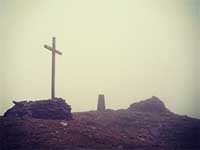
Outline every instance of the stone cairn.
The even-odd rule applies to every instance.
[[[98,100],[97,111],[105,111],[105,98],[103,94],[101,94],[98,96]]]
[[[3,118],[7,119],[18,118],[24,118],[28,117],[42,119],[64,120],[72,120],[71,107],[71,106],[66,103],[64,99],[60,98],[56,98],[52,99],[35,101],[25,101],[17,102],[13,101],[13,102],[15,105],[4,114]]]

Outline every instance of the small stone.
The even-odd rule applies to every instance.
[[[69,125],[68,124],[67,122],[60,122],[61,125],[65,127]]]
[[[56,130],[55,133],[58,134],[60,132]]]
[[[123,149],[123,147],[124,146],[121,145],[117,146],[117,149]]]
[[[97,128],[93,126],[91,128],[92,130],[96,130]]]

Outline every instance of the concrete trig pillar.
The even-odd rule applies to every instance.
[[[97,111],[105,111],[105,98],[103,94],[99,94],[98,96],[98,100]]]

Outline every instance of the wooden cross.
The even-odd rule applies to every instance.
[[[52,53],[52,74],[51,89],[51,99],[54,99],[55,97],[55,54],[63,55],[61,54],[63,53],[57,50],[56,49],[56,39],[54,36],[52,39],[52,47],[47,45],[44,45],[44,49],[45,48],[51,51]]]

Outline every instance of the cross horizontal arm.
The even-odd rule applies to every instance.
[[[54,49],[51,47],[47,45],[44,45],[44,49],[45,48],[56,53],[60,55],[62,55],[62,52],[58,51],[59,50]]]

